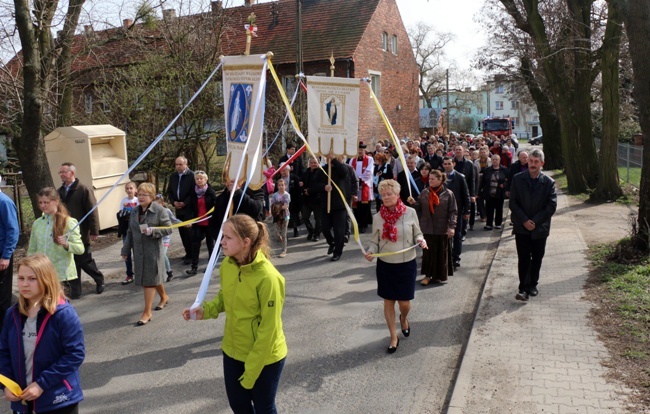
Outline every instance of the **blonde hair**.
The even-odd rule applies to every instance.
[[[244,263],[239,263],[242,265],[251,263],[254,259],[258,250],[261,250],[264,255],[268,258],[270,257],[269,238],[268,229],[264,223],[256,221],[248,215],[242,214],[235,214],[225,222],[228,223],[232,226],[233,231],[242,242],[247,238],[251,241],[250,248],[245,258]]]
[[[152,199],[155,198],[157,192],[155,187],[154,184],[145,182],[139,185],[137,189],[138,193],[148,194],[152,196]]]
[[[130,181],[125,184],[125,189],[129,186],[133,186],[137,191],[137,184],[135,182],[131,181]]]
[[[50,259],[44,254],[38,253],[33,255],[24,257],[18,261],[18,269],[22,266],[30,268],[36,276],[40,291],[42,292],[41,307],[53,315],[60,300],[65,299],[64,293],[56,271]],[[18,303],[19,310],[22,315],[28,316],[29,304],[27,300],[19,294]]]
[[[393,190],[394,194],[398,195],[400,194],[401,186],[397,181],[390,179],[386,180],[383,180],[378,186],[378,192],[380,193],[384,192],[387,188],[391,188]]]
[[[47,187],[40,190],[37,197],[45,197],[50,199],[50,201],[56,201],[58,204],[57,210],[53,217],[53,226],[52,237],[55,244],[58,237],[62,236],[66,233],[67,223],[70,216],[66,207],[63,203],[57,190],[52,187]]]

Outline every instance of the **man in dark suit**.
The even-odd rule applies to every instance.
[[[321,211],[319,194],[311,194],[310,190],[311,182],[316,176],[319,171],[317,158],[309,158],[309,168],[307,168],[303,174],[301,182],[302,198],[302,208],[301,213],[303,221],[308,231],[307,241],[308,240],[318,241],[321,231]],[[314,225],[312,226],[310,218],[313,212],[314,219]]]
[[[475,167],[472,161],[469,160],[464,157],[465,153],[465,148],[461,145],[456,145],[454,148],[454,169],[465,177],[466,184],[469,191],[470,203],[475,211],[476,207],[475,204],[477,191],[475,173]],[[469,217],[463,220],[462,234],[462,238],[466,237],[469,220]]]
[[[194,173],[188,167],[188,162],[187,158],[183,156],[178,156],[175,161],[175,166],[176,172],[170,176],[167,192],[167,197],[170,203],[174,205],[177,219],[184,221],[193,218],[193,211],[189,206],[191,199],[196,197]],[[191,228],[179,227],[179,232],[186,255],[182,258],[184,264],[191,264],[192,256],[192,245]]]
[[[410,181],[404,170],[397,174],[397,180],[401,187],[400,193],[400,197],[405,205],[411,205],[408,203],[409,191],[409,185],[411,188],[411,194],[416,200],[421,188],[418,187],[418,183],[422,183],[420,172],[416,169],[417,162],[415,156],[410,155],[406,159],[407,167],[413,179],[414,180]]]
[[[448,157],[443,157],[443,166],[447,178],[444,185],[453,192],[457,203],[458,217],[453,242],[452,256],[454,269],[460,267],[460,263],[462,250],[462,234],[463,222],[469,219],[470,203],[470,195],[465,176],[454,169],[454,158]]]
[[[290,172],[297,176],[299,178],[301,177],[303,170],[303,165],[302,156],[298,156],[290,165]],[[296,146],[292,143],[287,143],[286,150],[286,154],[279,158],[278,166],[281,167],[283,163],[285,163],[294,155],[296,151]]]

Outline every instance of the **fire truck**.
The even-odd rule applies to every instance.
[[[513,127],[514,127],[513,122],[510,117],[492,117],[490,118],[485,118],[482,122],[482,131],[484,136],[487,136],[488,133],[495,135],[499,137],[503,135],[504,136],[509,137],[512,135]]]

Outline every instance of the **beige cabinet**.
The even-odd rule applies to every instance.
[[[63,162],[72,162],[76,168],[76,177],[85,185],[94,190],[94,194],[98,202],[103,197],[124,173],[128,168],[125,132],[110,125],[87,125],[84,126],[59,127],[45,137],[46,153],[52,176],[56,186],[61,186],[61,181],[58,175],[59,168]],[[127,177],[108,196],[98,207],[100,229],[106,229],[117,225],[116,213],[121,200],[125,195],[124,186],[129,181]]]

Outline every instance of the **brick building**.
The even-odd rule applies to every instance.
[[[330,54],[335,58],[335,77],[371,78],[372,86],[398,136],[413,136],[419,132],[418,97],[418,68],[395,0],[302,0],[302,58],[304,75],[330,76]],[[166,24],[172,21],[184,22],[195,27],[211,27],[200,33],[214,33],[211,39],[195,39],[196,55],[211,56],[225,55],[241,55],[246,47],[243,27],[252,12],[257,16],[257,37],[253,39],[251,54],[274,53],[273,62],[286,90],[291,93],[296,84],[295,77],[297,70],[297,26],[298,2],[294,0],[280,0],[259,4],[248,0],[244,6],[223,8],[221,1],[213,1],[211,12],[178,17],[173,10],[164,10],[162,19]],[[168,53],[173,46],[162,25],[152,27],[126,20],[123,27],[97,31],[88,26],[75,39],[73,50],[72,77],[75,87],[75,110],[81,114],[110,110],[110,102],[106,102],[96,93],[98,83],[111,82],[111,73],[121,68],[137,64],[147,55]],[[361,90],[359,130],[359,139],[371,144],[377,139],[388,139],[388,133],[364,86]],[[269,74],[266,99],[277,99],[277,91]],[[218,39],[219,50],[215,53],[206,47]],[[266,117],[278,115],[268,111]]]

